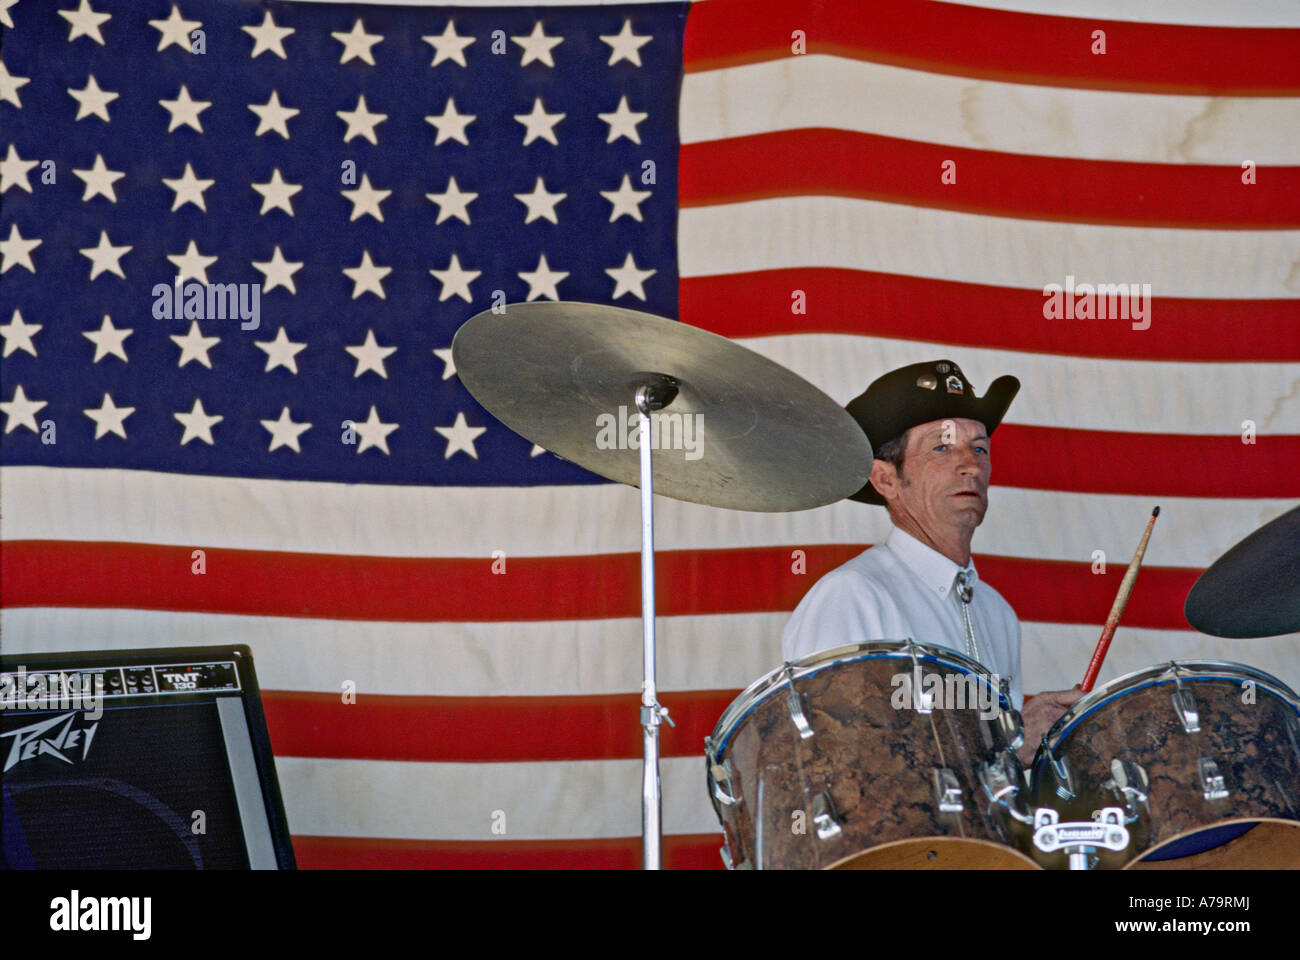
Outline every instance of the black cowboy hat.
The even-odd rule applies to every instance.
[[[1012,400],[1020,388],[1020,382],[1015,376],[1005,375],[995,380],[982,398],[976,397],[974,387],[952,360],[938,360],[909,365],[883,375],[846,406],[847,412],[859,423],[875,451],[913,426],[939,420],[965,418],[983,423],[990,437],[1002,420]],[[886,502],[868,480],[860,490],[848,499],[882,506]]]

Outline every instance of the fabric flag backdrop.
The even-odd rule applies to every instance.
[[[1190,0],[1162,5],[1153,24],[1106,0],[973,6],[900,0],[886,4],[712,0],[686,5],[435,7],[181,0],[0,1],[0,380],[0,639],[4,653],[247,642],[257,659],[294,844],[301,866],[637,866],[640,857],[638,496],[543,453],[490,417],[459,384],[448,350],[458,324],[498,300],[583,299],[662,313],[740,340],[846,402],[888,368],[942,356],[956,360],[981,389],[1006,372],[1024,384],[994,442],[992,508],[975,541],[977,565],[1022,617],[1027,692],[1077,683],[1151,506],[1163,511],[1101,681],[1173,657],[1239,660],[1300,685],[1296,637],[1226,642],[1195,633],[1181,605],[1200,570],[1300,496],[1300,56],[1300,16],[1280,1],[1229,9]],[[814,580],[885,533],[884,511],[851,503],[787,515],[747,514],[661,500],[657,509],[661,695],[677,726],[663,729],[666,865],[720,867],[718,828],[705,793],[702,742],[736,692],[780,662],[780,628]],[[1081,294],[1053,313],[1045,287],[1149,283],[1144,319],[1087,309]],[[171,302],[177,283],[245,285],[242,320]]]

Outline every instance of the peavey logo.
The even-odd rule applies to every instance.
[[[99,722],[80,728],[73,729],[78,710],[32,724],[26,727],[0,734],[0,738],[13,737],[13,742],[5,761],[3,772],[7,772],[17,764],[41,755],[49,755],[68,764],[74,763],[69,754],[75,755],[79,747],[81,761],[85,759]]]

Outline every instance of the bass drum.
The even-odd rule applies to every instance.
[[[907,641],[864,643],[819,653],[777,669],[750,686],[727,708],[706,744],[707,786],[724,834],[723,858],[729,867],[763,869],[1036,869],[1027,854],[1031,814],[1024,805],[1024,771],[1015,753],[1021,722],[994,678],[973,660],[947,649]]]
[[[1097,851],[1091,866],[1103,868],[1175,869],[1300,868],[1300,698],[1278,678],[1245,665],[1218,661],[1183,661],[1153,667],[1111,681],[1074,704],[1047,733],[1032,766],[1035,804],[1055,808],[1061,821],[1089,821],[1093,812],[1108,806],[1123,808],[1131,840],[1127,851]],[[1049,861],[1038,855],[1044,866],[1064,866],[1063,855]]]

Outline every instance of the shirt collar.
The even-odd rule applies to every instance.
[[[896,526],[891,525],[891,529],[883,543],[936,594],[946,597],[951,593],[956,574],[965,569],[973,586],[977,583],[978,578],[973,560],[964,568]]]

